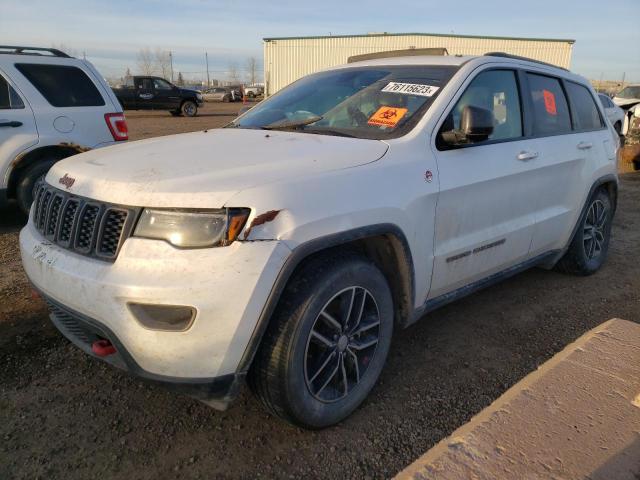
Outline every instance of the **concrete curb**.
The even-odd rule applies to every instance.
[[[570,479],[575,478],[633,480],[640,478],[640,324],[613,318],[588,332],[504,393],[501,397],[418,459],[395,477],[399,480],[452,479]]]

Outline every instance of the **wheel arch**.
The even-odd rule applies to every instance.
[[[38,162],[47,159],[52,159],[60,160],[89,150],[90,148],[75,144],[61,143],[63,144],[43,146],[29,151],[18,156],[10,165],[7,180],[7,194],[9,198],[15,198],[17,185],[21,177],[22,173]]]
[[[327,254],[338,249],[352,249],[366,256],[379,268],[389,283],[394,303],[395,323],[403,326],[407,325],[413,313],[415,293],[415,272],[410,248],[402,229],[393,224],[377,224],[321,237],[302,244],[294,249],[282,268],[272,288],[266,303],[263,308],[251,338],[240,362],[237,372],[244,375],[248,372],[272,316],[286,286],[293,275],[309,261],[319,255]]]
[[[595,180],[589,190],[584,202],[577,220],[572,230],[567,243],[551,260],[538,266],[547,269],[553,268],[568,250],[575,237],[578,230],[583,221],[586,214],[590,199],[597,190],[602,189],[606,189],[612,201],[613,211],[612,215],[614,215],[617,207],[618,187],[618,179],[616,175],[612,174],[607,174]]]

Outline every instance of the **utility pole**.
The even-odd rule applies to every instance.
[[[627,72],[623,72],[622,79],[622,88],[624,88],[626,73]]]
[[[173,83],[174,72],[173,71],[173,60],[172,53],[173,52],[169,51],[170,64],[171,78],[171,82]]]
[[[208,58],[208,54],[206,51],[205,53],[206,66],[207,76],[207,87],[210,87],[210,82],[209,69]]]

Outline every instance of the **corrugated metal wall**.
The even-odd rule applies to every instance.
[[[376,35],[264,39],[264,75],[267,94],[272,94],[303,76],[326,68],[346,63],[348,58],[353,55],[412,48],[446,48],[450,55],[480,55],[493,51],[499,51],[540,60],[566,68],[570,66],[573,40],[565,40],[493,38],[419,34],[381,34]]]

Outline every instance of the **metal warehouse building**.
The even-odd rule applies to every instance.
[[[361,35],[269,38],[264,38],[264,77],[266,85],[266,94],[270,95],[303,76],[327,68],[346,63],[350,56],[395,50],[431,48],[445,48],[450,55],[481,55],[485,53],[498,51],[533,58],[569,69],[574,40],[562,39],[522,38],[416,33],[393,34],[381,33]]]

